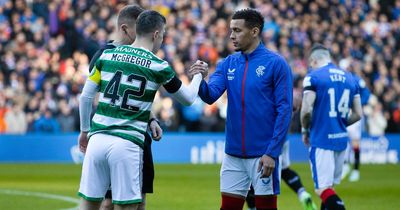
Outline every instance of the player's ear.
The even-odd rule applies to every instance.
[[[157,39],[158,38],[160,34],[158,30],[156,30],[153,34],[153,41]]]
[[[122,24],[120,27],[122,31],[126,34],[128,33],[127,30],[128,28],[126,24]]]
[[[259,35],[260,31],[258,27],[254,27],[252,30],[252,33],[254,37],[257,37]]]

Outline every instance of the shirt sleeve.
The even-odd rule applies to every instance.
[[[92,106],[94,97],[95,97],[98,90],[99,86],[89,79],[87,79],[87,80],[82,91],[79,102],[80,127],[81,131],[85,131],[86,132],[90,130],[90,118],[92,111]]]
[[[217,65],[216,70],[210,77],[208,83],[203,80],[202,81],[200,85],[199,91],[199,95],[202,100],[208,104],[212,104],[213,103],[223,94],[226,89],[226,83],[225,76],[224,72],[226,67],[227,59],[224,60]]]
[[[92,81],[98,85],[100,85],[101,79],[101,75],[100,68],[98,67],[100,63],[100,60],[97,60],[93,68],[90,72],[88,79]]]
[[[307,74],[303,81],[303,89],[304,91],[309,90],[314,91],[315,93],[316,87],[315,89],[316,85],[316,81],[315,77],[310,74]]]
[[[177,100],[177,101],[183,105],[188,106],[193,104],[197,97],[198,93],[199,86],[201,81],[202,81],[202,75],[199,73],[195,75],[194,76],[192,80],[188,86],[184,85],[181,85],[181,86],[176,92],[172,94],[172,97]]]
[[[289,66],[283,58],[279,58],[275,66],[274,79],[274,88],[273,92],[274,97],[275,109],[277,114],[275,119],[273,135],[272,140],[265,154],[269,156],[274,158],[278,158],[281,153],[284,142],[285,142],[287,133],[290,125],[293,105],[293,81],[291,68]]]
[[[172,68],[168,63],[169,62],[164,61],[164,62],[158,65],[162,66],[157,68],[163,68],[157,72],[155,80],[163,85],[167,84],[169,82],[174,78],[176,74],[174,70]]]
[[[95,54],[90,61],[89,68],[89,73],[91,73],[95,66],[96,62],[100,57],[104,50],[105,49],[101,49],[97,51],[96,52]]]

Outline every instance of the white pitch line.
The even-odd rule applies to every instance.
[[[64,210],[74,210],[78,209],[80,201],[78,199],[66,196],[59,195],[53,194],[44,193],[40,192],[35,192],[23,191],[4,189],[0,189],[0,193],[4,194],[13,195],[32,196],[44,198],[49,199],[61,200],[64,201],[77,204],[77,206],[71,208],[65,209],[61,209]]]

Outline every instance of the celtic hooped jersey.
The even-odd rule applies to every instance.
[[[165,84],[175,76],[175,73],[166,61],[159,58],[151,52],[143,48],[135,48],[128,45],[124,45],[113,49],[108,49],[104,51],[96,62],[90,74],[89,79],[96,83],[99,87],[99,101],[96,112],[93,118],[89,135],[90,136],[96,133],[104,133],[117,136],[131,141],[142,147],[153,100],[158,89],[161,85]]]

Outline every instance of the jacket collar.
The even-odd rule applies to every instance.
[[[250,59],[255,57],[263,53],[261,52],[264,52],[265,48],[265,47],[261,41],[259,44],[255,50],[254,49],[251,53],[247,54],[246,54],[242,52],[241,51],[241,55],[243,58],[247,58]]]

